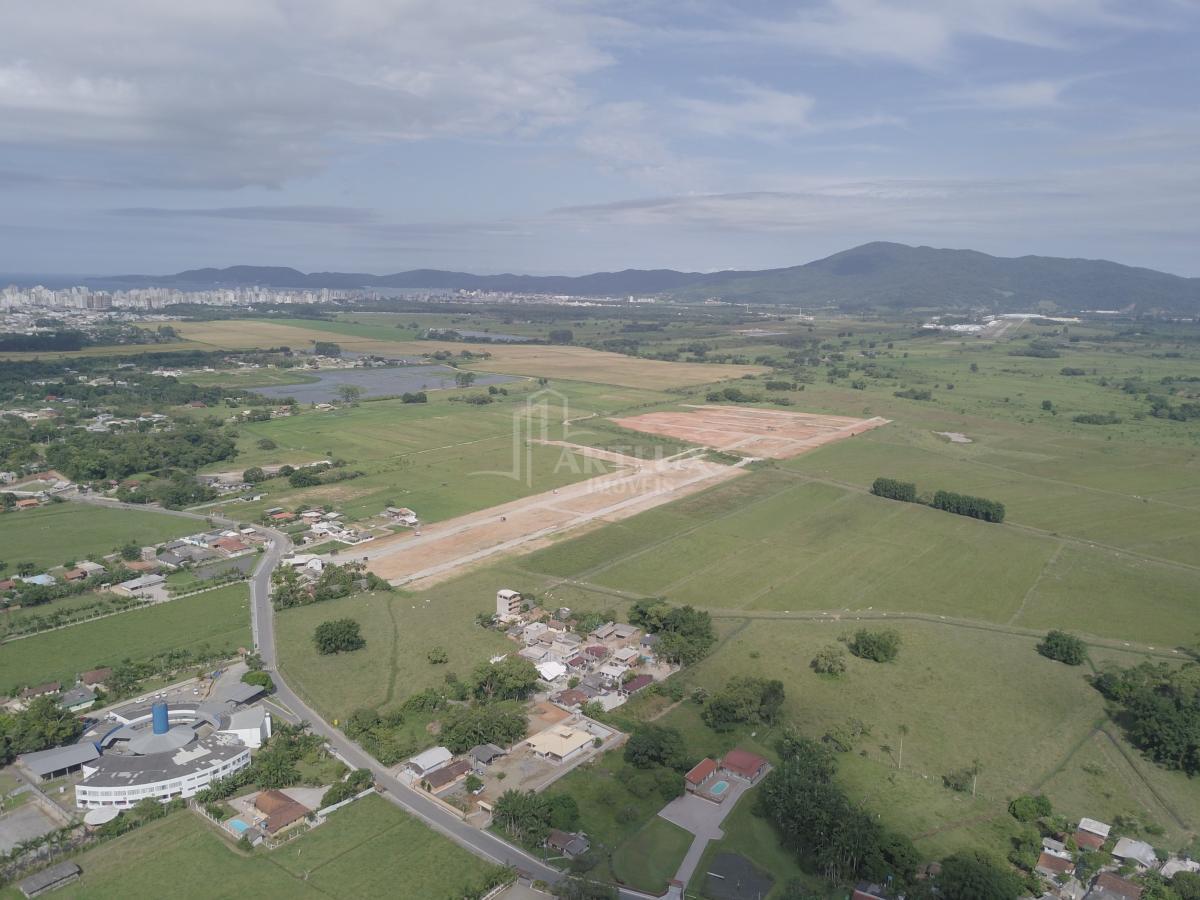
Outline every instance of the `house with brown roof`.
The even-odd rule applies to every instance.
[[[232,537],[223,537],[213,542],[211,546],[215,549],[222,551],[230,555],[243,552],[250,549],[249,545],[240,539]]]
[[[15,505],[18,510],[23,510],[35,508],[41,505],[39,500],[32,498],[25,498],[23,499],[17,500]]]
[[[112,669],[109,667],[103,667],[83,672],[79,677],[79,682],[90,687],[102,686],[112,675]]]
[[[28,687],[22,690],[18,695],[19,699],[26,701],[36,699],[43,696],[47,696],[57,694],[61,691],[61,682],[53,681]]]
[[[718,765],[716,761],[710,758],[705,758],[685,774],[685,787],[690,792],[694,792],[717,771]]]
[[[577,689],[567,689],[559,692],[551,697],[552,701],[557,704],[564,707],[571,708],[585,704],[590,698],[588,694]]]
[[[546,837],[545,846],[560,853],[567,858],[575,858],[587,852],[590,848],[590,843],[585,835],[581,833],[570,833],[555,829],[551,829]]]
[[[762,756],[740,748],[735,748],[727,753],[721,760],[720,767],[723,773],[746,780],[755,785],[766,773],[770,767],[769,761]]]
[[[1034,870],[1038,873],[1052,878],[1069,874],[1074,871],[1074,864],[1071,859],[1043,851],[1039,857]]]
[[[309,809],[281,791],[272,789],[259,792],[254,801],[254,807],[267,817],[261,825],[267,833],[273,835],[292,824],[306,817],[310,813]]]
[[[653,677],[647,674],[640,674],[622,684],[618,692],[628,697],[632,696],[641,691],[654,682]]]
[[[435,771],[423,777],[420,782],[429,792],[437,793],[449,787],[463,778],[472,771],[473,765],[471,759],[461,759]]]
[[[1086,896],[1086,900],[1140,900],[1143,888],[1111,872],[1106,871],[1099,873]]]

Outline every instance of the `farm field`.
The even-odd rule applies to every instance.
[[[231,654],[238,648],[250,645],[248,589],[243,583],[215,589],[186,598],[8,642],[0,646],[0,691],[18,685],[35,684],[52,680],[73,683],[77,672],[118,663],[127,658],[136,660],[172,650],[208,648],[228,650]]]
[[[297,349],[307,349],[318,340],[336,342],[346,351],[394,356],[415,357],[444,350],[457,354],[464,350],[491,354],[491,358],[468,366],[484,371],[636,387],[648,384],[661,388],[682,387],[736,378],[765,371],[761,366],[719,366],[697,363],[673,363],[633,358],[619,354],[569,346],[398,340],[338,331],[335,323],[326,323],[319,329],[304,325],[256,320],[175,323],[179,332],[187,341],[214,349],[241,349],[287,346]]]
[[[109,509],[80,503],[53,503],[34,509],[0,514],[0,560],[8,563],[10,572],[20,562],[31,562],[40,570],[91,556],[109,554],[129,542],[141,546],[159,542],[195,532],[202,523],[150,510]]]
[[[104,900],[130,897],[130,879],[135,876],[140,895],[177,897],[183,900],[252,896],[266,898],[352,898],[387,895],[402,881],[415,897],[453,895],[483,883],[490,867],[381,798],[367,797],[332,815],[326,824],[276,851],[243,854],[194,813],[179,812],[91,850],[77,859],[84,876],[77,882],[56,892],[56,897]],[[14,886],[0,892],[2,899],[22,896]]]

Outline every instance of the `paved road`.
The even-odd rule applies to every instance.
[[[252,633],[257,650],[276,685],[273,699],[310,724],[310,730],[324,738],[351,767],[369,769],[383,790],[383,796],[469,851],[491,862],[514,867],[533,878],[552,883],[562,879],[562,873],[491,833],[468,825],[392,775],[390,771],[323,718],[296,695],[278,670],[273,614],[270,598],[271,574],[291,547],[290,539],[281,532],[263,527],[270,539],[250,579]],[[228,524],[233,521],[215,515],[204,515],[183,511],[155,510],[190,518]],[[145,510],[145,506],[100,500],[83,495],[76,498],[83,502]],[[628,900],[644,900],[653,896],[622,888],[619,894]]]

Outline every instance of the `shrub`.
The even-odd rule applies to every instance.
[[[868,659],[878,662],[891,662],[897,657],[901,641],[899,633],[893,630],[877,631],[873,632],[866,629],[860,629],[848,643],[848,647],[853,654],[861,658]]]
[[[1048,816],[1053,812],[1050,800],[1043,795],[1023,795],[1010,802],[1008,809],[1009,813],[1020,822],[1031,822],[1041,817]]]
[[[847,663],[845,652],[839,647],[835,645],[830,645],[818,651],[811,662],[812,669],[818,673],[836,676],[844,674],[847,668]]]
[[[1043,641],[1037,645],[1038,652],[1045,657],[1059,661],[1072,666],[1080,665],[1087,660],[1086,646],[1080,638],[1059,630],[1053,630],[1048,633]]]

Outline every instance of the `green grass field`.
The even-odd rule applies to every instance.
[[[39,570],[96,555],[105,555],[130,542],[141,546],[163,541],[195,532],[202,523],[150,510],[109,509],[78,503],[53,503],[36,509],[0,514],[0,560],[7,562],[11,572],[19,562],[33,562]]]
[[[417,510],[424,522],[438,521],[555,488],[595,474],[596,466],[585,472],[582,464],[560,466],[561,448],[536,445],[526,449],[524,430],[516,447],[520,465],[514,478],[514,417],[525,414],[525,388],[495,403],[483,407],[451,402],[442,395],[423,405],[382,400],[330,411],[305,411],[299,415],[239,427],[238,458],[208,466],[207,471],[242,471],[250,466],[287,463],[296,464],[322,459],[344,459],[347,469],[365,472],[362,477],[325,486],[302,489],[291,488],[285,479],[273,479],[260,486],[266,497],[257,503],[228,505],[228,515],[251,520],[268,507],[331,503],[352,518],[375,515],[388,505],[403,505]],[[591,385],[569,385],[562,390],[570,415],[604,414],[670,397],[655,391]],[[256,445],[264,437],[276,443],[276,450],[262,450]],[[558,439],[563,432],[557,420],[546,436]],[[605,442],[614,439],[610,432],[597,432]]]
[[[68,684],[73,683],[77,673],[100,666],[115,664],[127,658],[136,660],[171,650],[208,648],[232,651],[249,645],[250,635],[247,585],[235,584],[167,603],[123,613],[98,620],[0,644],[0,689],[55,680]]]
[[[665,890],[668,882],[672,879],[693,841],[693,835],[673,823],[656,816],[624,843],[612,856],[611,864],[614,875],[622,883],[647,892],[658,893]]]
[[[56,892],[56,897],[104,900],[137,896],[172,896],[181,900],[246,897],[275,898],[353,898],[390,895],[402,884],[405,897],[453,897],[484,880],[489,866],[379,797],[367,797],[332,815],[327,823],[277,850],[242,853],[210,825],[191,812],[179,812],[105,844],[76,858],[84,873],[79,881]],[[0,892],[2,898],[22,896],[14,886]]]

